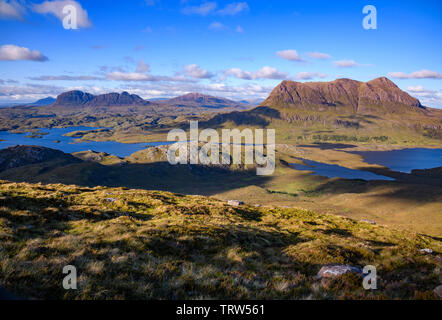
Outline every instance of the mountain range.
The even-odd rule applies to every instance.
[[[38,101],[27,106],[39,106],[50,105],[54,107],[137,107],[150,105],[167,106],[182,108],[229,109],[238,111],[247,109],[254,105],[269,107],[287,112],[294,111],[332,111],[337,114],[343,113],[348,114],[378,114],[408,112],[420,112],[430,109],[423,106],[420,101],[403,91],[390,80],[384,77],[365,82],[349,79],[339,79],[329,82],[308,82],[282,81],[271,93],[268,98],[259,104],[257,100],[252,103],[245,101],[235,101],[224,98],[196,93],[191,93],[168,99],[154,99],[150,101],[144,99],[137,95],[126,92],[96,95],[76,90],[60,94],[55,101],[50,97]]]
[[[226,108],[241,109],[245,109],[249,107],[246,103],[231,101],[233,100],[195,93],[191,93],[170,99],[148,101],[135,94],[130,94],[126,92],[118,93],[111,93],[99,95],[96,96],[89,93],[75,90],[77,91],[71,91],[60,94],[52,106],[55,107],[103,107],[126,106],[130,107],[139,106],[144,106],[152,104],[152,103],[177,107],[190,108],[197,108],[222,109]]]

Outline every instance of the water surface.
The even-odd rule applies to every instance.
[[[59,128],[41,129],[38,131],[45,134],[40,138],[28,138],[29,133],[20,134],[7,132],[8,131],[0,131],[0,140],[5,140],[0,142],[0,149],[18,145],[35,145],[60,150],[66,153],[70,153],[90,150],[108,153],[120,157],[126,157],[138,151],[145,149],[149,146],[167,145],[172,143],[170,142],[134,143],[127,144],[113,141],[100,142],[90,141],[77,143],[75,142],[76,138],[64,136],[65,134],[76,131],[86,131],[100,129],[100,128],[77,126],[79,127]]]
[[[414,169],[430,169],[442,166],[442,149],[414,148],[409,149],[381,151],[350,152],[361,155],[364,159],[364,162],[371,164],[378,164],[389,168],[394,171],[409,173]]]
[[[356,179],[369,180],[387,180],[391,181],[395,179],[388,177],[376,174],[371,172],[360,170],[346,168],[338,165],[333,165],[314,161],[305,159],[301,160],[306,164],[291,164],[291,166],[297,170],[308,171],[313,171],[314,175],[324,176],[330,178]]]

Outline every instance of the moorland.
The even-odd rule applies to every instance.
[[[0,110],[0,129],[15,132],[32,132],[36,137],[28,145],[38,144],[38,137],[46,128],[79,126],[107,128],[70,133],[78,141],[116,141],[126,143],[165,141],[169,130],[178,128],[188,130],[190,120],[197,120],[202,128],[270,128],[276,131],[276,170],[272,176],[257,176],[253,166],[237,165],[219,166],[185,165],[172,166],[167,162],[165,146],[147,148],[124,158],[92,150],[71,154],[36,146],[24,146],[0,150],[1,207],[0,234],[4,241],[0,282],[15,293],[42,298],[234,298],[437,298],[433,290],[439,282],[442,224],[442,173],[440,168],[402,172],[377,164],[370,164],[354,151],[387,150],[410,148],[442,148],[442,110],[425,107],[385,77],[367,82],[341,79],[330,82],[283,82],[257,107],[217,98],[193,94],[164,101],[148,101],[127,93],[96,96],[77,91],[61,94],[53,104],[42,106],[18,106]],[[382,289],[376,293],[364,291],[357,275],[348,274],[328,282],[316,280],[316,274],[322,265],[337,263],[364,266],[370,262],[378,266],[382,276]],[[372,180],[329,178],[294,169],[292,164],[302,164],[304,159],[375,173],[393,180]],[[82,289],[77,295],[64,292],[48,279],[57,273],[60,265],[70,262],[83,268]],[[232,198],[246,203],[235,208],[225,204]],[[432,250],[429,255],[419,251],[426,248]],[[26,271],[31,264],[38,272]]]

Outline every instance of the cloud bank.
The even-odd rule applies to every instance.
[[[31,50],[25,47],[21,47],[14,45],[9,44],[9,45],[0,46],[0,60],[5,61],[16,61],[20,60],[37,61],[41,62],[49,59],[40,52],[36,50],[31,51]]]

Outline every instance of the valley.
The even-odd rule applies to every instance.
[[[169,101],[148,102],[129,95],[94,98],[87,94],[76,92],[58,97],[55,103],[48,106],[15,107],[1,110],[0,174],[1,236],[7,244],[3,256],[16,251],[21,253],[2,262],[4,269],[13,268],[19,271],[2,281],[13,292],[44,298],[147,298],[184,299],[200,297],[253,299],[258,298],[434,298],[432,291],[437,282],[429,270],[407,282],[407,290],[398,279],[399,290],[391,291],[389,278],[398,273],[410,278],[411,269],[397,260],[406,259],[411,264],[431,269],[439,263],[442,228],[442,142],[441,138],[442,112],[425,107],[383,78],[366,84],[343,79],[326,85],[281,83],[261,105],[243,110],[244,106],[206,107],[210,100],[195,94]],[[255,165],[170,165],[167,159],[167,133],[173,129],[189,130],[189,121],[198,121],[201,129],[251,128],[276,129],[276,170],[271,176],[257,176]],[[340,279],[345,289],[336,291],[335,283],[318,283],[313,277],[321,265],[340,262],[364,265],[369,261],[378,263],[387,282],[375,295],[357,290],[352,276]],[[36,283],[57,267],[59,258],[87,268],[82,291],[77,296],[60,292],[49,281],[40,293],[18,284],[14,279],[24,279]],[[128,262],[132,265],[137,275],[145,278],[144,290],[121,288],[131,284],[126,278],[112,285],[106,275],[100,282],[92,277],[119,273]],[[390,153],[386,153],[385,160],[368,161],[372,152],[402,152],[410,161],[388,162]],[[39,255],[31,253],[34,246],[41,249],[38,272],[28,277],[19,266],[23,263],[34,263]],[[254,285],[250,284],[242,269],[253,270]],[[244,204],[237,208],[226,205],[232,198]],[[427,256],[420,254],[419,250],[431,247],[434,254]],[[19,231],[20,243],[13,241],[11,230]],[[220,247],[214,243],[227,235],[229,240]],[[236,289],[227,284],[232,280],[244,283]],[[61,258],[45,252],[70,252]],[[327,169],[316,174],[315,166],[321,165]],[[139,267],[146,264],[152,269],[143,272]],[[129,106],[124,105],[132,97],[135,102]],[[97,294],[105,286],[109,293]],[[83,240],[91,246],[89,250],[82,245]],[[201,238],[210,243],[202,247]],[[154,274],[160,266],[163,274]]]

